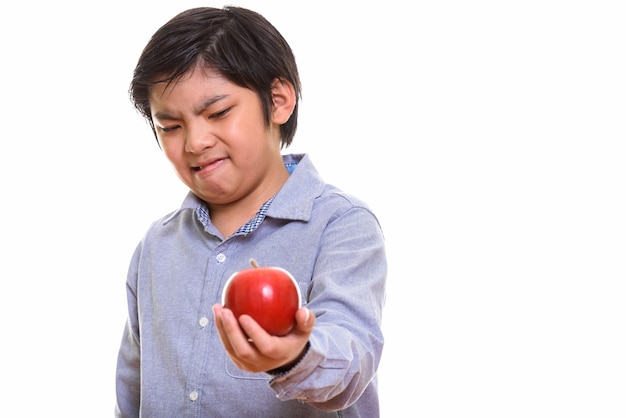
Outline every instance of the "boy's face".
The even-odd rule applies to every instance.
[[[268,198],[285,182],[285,171],[280,152],[279,127],[280,121],[276,122],[274,112],[269,128],[265,123],[261,100],[254,91],[236,85],[212,70],[195,70],[168,85],[164,83],[156,84],[151,95],[150,104],[154,124],[159,143],[181,180],[199,197],[211,205],[228,205],[253,196]]]

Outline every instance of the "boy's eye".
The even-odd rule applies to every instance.
[[[174,126],[160,127],[160,130],[165,133],[174,131],[175,130],[179,128],[179,126],[177,125]]]
[[[231,109],[231,107],[227,108],[218,112],[214,113],[209,116],[209,118],[219,118],[225,116]]]

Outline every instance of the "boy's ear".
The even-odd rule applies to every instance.
[[[295,90],[292,84],[288,80],[276,78],[271,82],[271,89],[273,106],[272,113],[272,122],[281,125],[287,122],[293,112],[296,103],[295,94]]]

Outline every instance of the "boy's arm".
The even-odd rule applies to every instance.
[[[329,224],[324,232],[306,306],[316,315],[316,323],[309,340],[310,346],[301,361],[285,373],[274,377],[270,384],[280,399],[301,399],[320,409],[330,411],[344,409],[356,402],[376,374],[384,342],[381,326],[387,268],[383,234],[374,215],[364,208],[354,208]]]

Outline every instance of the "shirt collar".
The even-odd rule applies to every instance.
[[[308,221],[311,215],[315,198],[321,195],[324,187],[324,183],[307,154],[288,154],[283,156],[283,162],[291,174],[287,181],[274,197],[272,203],[266,208],[266,216],[282,219]],[[188,192],[179,209],[164,219],[165,224],[185,210],[196,210],[206,204],[192,192]]]

